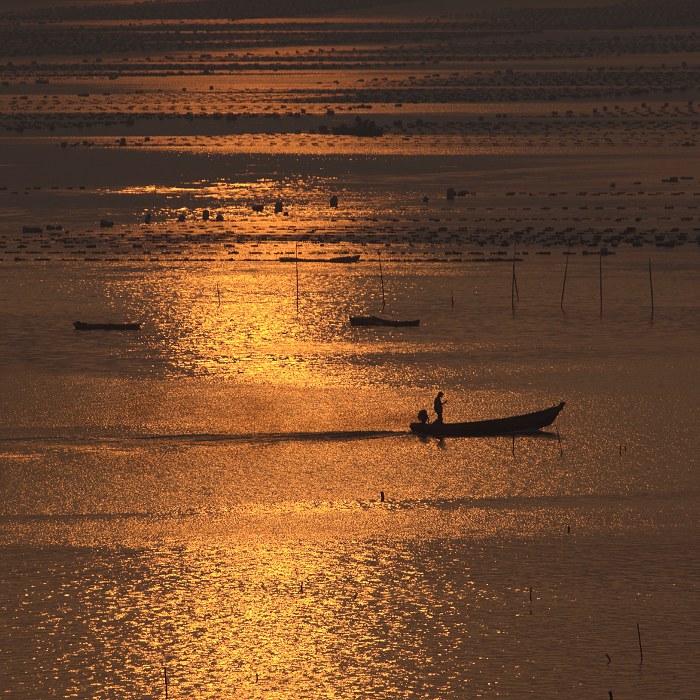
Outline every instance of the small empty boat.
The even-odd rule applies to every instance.
[[[350,325],[358,327],[378,326],[397,327],[415,327],[420,325],[420,319],[408,320],[395,320],[374,316],[350,316]]]
[[[360,259],[360,254],[355,255],[337,256],[329,258],[303,258],[292,256],[283,256],[279,258],[279,262],[301,262],[308,263],[306,262],[325,263],[327,262],[332,263],[357,263]]]
[[[110,330],[108,331],[116,330],[120,331],[129,330],[140,330],[141,323],[88,323],[75,320],[74,325],[75,330],[85,331],[92,330]]]

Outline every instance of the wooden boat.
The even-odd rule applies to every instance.
[[[411,320],[395,320],[383,318],[375,316],[350,316],[350,325],[358,327],[378,326],[399,327],[412,327],[419,326],[420,321],[419,319]]]
[[[565,405],[565,401],[557,405],[537,412],[503,418],[471,422],[453,423],[425,423],[419,422],[410,424],[410,430],[415,434],[423,436],[448,437],[480,437],[500,435],[506,435],[535,432],[553,423]]]
[[[85,331],[90,330],[140,330],[141,323],[88,323],[75,320],[74,325],[75,330]]]
[[[328,258],[300,258],[293,256],[284,256],[279,258],[279,262],[311,262],[322,263],[326,262],[335,263],[354,263],[358,262],[360,258],[360,254],[355,255],[339,256]]]

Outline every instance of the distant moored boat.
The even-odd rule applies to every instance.
[[[355,255],[339,256],[328,258],[301,258],[293,256],[284,256],[279,258],[279,262],[317,262],[321,263],[325,262],[336,263],[355,263],[359,261],[361,255],[357,254]]]
[[[415,327],[420,325],[420,319],[408,320],[395,320],[374,316],[350,316],[350,325],[358,327],[377,326],[402,327]]]
[[[140,330],[141,323],[88,323],[75,320],[74,325],[75,330],[87,331],[88,330]]]

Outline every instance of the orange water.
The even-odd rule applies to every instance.
[[[672,250],[656,263],[655,316],[650,320],[645,254],[629,252],[605,259],[605,305],[599,318],[597,259],[573,256],[569,266],[564,314],[559,307],[564,256],[529,256],[516,267],[521,300],[511,312],[509,265],[384,264],[387,316],[422,318],[418,329],[354,329],[347,324],[348,313],[382,311],[377,263],[301,266],[299,316],[296,312],[294,266],[279,263],[91,265],[76,276],[74,264],[18,265],[5,271],[0,294],[14,301],[5,311],[3,342],[2,479],[0,602],[5,657],[0,678],[10,697],[162,697],[164,667],[174,697],[415,697],[604,695],[691,697],[699,681],[692,651],[698,631],[693,612],[697,605],[698,413],[696,262]],[[548,436],[424,441],[406,434],[407,424],[441,387],[447,395],[447,421],[530,411],[566,399],[567,406]],[[144,321],[139,333],[76,332],[71,321],[121,316]],[[636,623],[643,634],[644,660],[640,666]]]

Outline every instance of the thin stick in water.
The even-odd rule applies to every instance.
[[[654,314],[654,292],[653,288],[652,269],[651,259],[650,257],[648,262],[649,274],[650,291],[651,301],[651,316],[653,320]]]
[[[295,244],[295,263],[296,285],[296,310],[298,316],[299,310],[299,281],[298,258],[298,241]]]
[[[643,661],[643,651],[641,638],[640,627],[639,623],[637,623],[637,627],[638,639],[640,655],[640,663],[644,662]]]
[[[519,296],[517,284],[515,265],[516,267],[516,258],[517,244],[515,242],[513,251],[512,272],[511,299],[512,312],[515,310],[515,300],[519,301]]]
[[[563,303],[564,299],[565,289],[567,278],[568,266],[570,254],[570,244],[567,251],[562,289],[560,304],[560,309],[563,310]]]
[[[557,434],[558,441],[560,452],[560,456],[563,456],[563,450],[562,443],[559,431],[557,426],[555,425],[556,434]]]
[[[603,312],[603,286],[602,263],[602,259],[603,257],[601,253],[599,256],[599,285],[600,307],[600,315],[602,318]]]
[[[164,677],[165,699],[168,700],[168,686],[169,684],[167,672],[167,667],[163,668]]]
[[[384,310],[386,305],[385,300],[385,290],[383,277],[383,273],[381,259],[381,253],[382,252],[378,251],[378,257],[380,276],[381,285],[382,299],[382,310]]]
[[[219,284],[217,281],[217,289],[218,305],[220,308],[221,304],[221,296]]]

